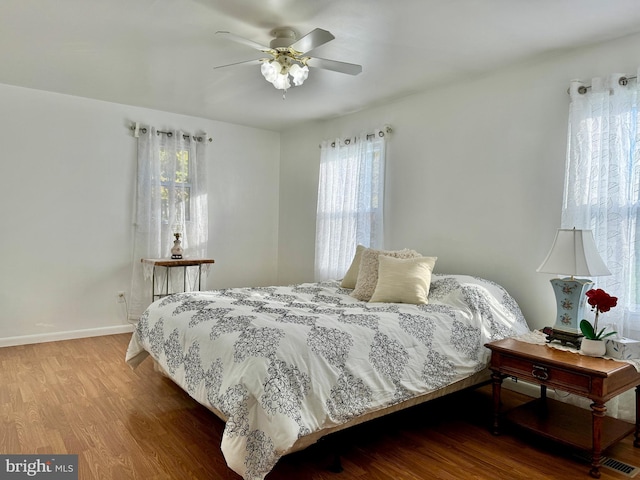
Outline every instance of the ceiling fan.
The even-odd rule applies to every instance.
[[[221,68],[243,64],[261,64],[261,72],[265,79],[284,92],[291,87],[290,77],[294,86],[301,86],[308,77],[310,67],[319,68],[352,75],[358,75],[363,70],[361,65],[309,56],[309,52],[316,48],[327,43],[335,38],[329,31],[318,28],[299,38],[294,30],[288,26],[272,29],[271,34],[274,38],[268,47],[226,31],[218,31],[216,34],[235,42],[243,44],[270,55],[271,57],[245,61],[214,67]]]

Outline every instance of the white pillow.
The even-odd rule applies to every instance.
[[[341,287],[350,289],[354,289],[357,281],[358,274],[361,257],[362,252],[364,251],[366,247],[362,245],[357,245],[355,255],[350,266],[345,275],[341,283]]]
[[[378,259],[381,255],[399,258],[405,258],[420,257],[421,255],[416,251],[407,249],[396,251],[385,251],[366,248],[362,252],[356,284],[351,296],[363,301],[369,301],[376,287],[378,279]]]
[[[380,255],[379,259],[378,281],[370,302],[404,303],[413,304],[427,304],[431,280],[431,276],[437,257],[420,257],[403,259]]]

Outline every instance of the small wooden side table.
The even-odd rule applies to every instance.
[[[152,302],[159,298],[170,295],[169,288],[170,268],[183,267],[183,292],[187,290],[187,267],[198,266],[198,290],[201,290],[202,265],[216,263],[213,259],[190,258],[176,259],[146,259],[142,258],[140,262],[152,266],[152,273],[151,277],[152,289]],[[159,289],[160,293],[156,293],[156,271],[157,267],[164,267],[166,271],[164,286]]]
[[[599,479],[602,451],[634,431],[634,447],[640,447],[640,373],[630,364],[609,359],[591,357],[542,345],[537,345],[510,339],[503,339],[485,345],[492,351],[490,366],[493,385],[493,434],[500,434],[500,405],[501,385],[504,378],[512,377],[540,385],[541,394],[539,398],[507,412],[507,419],[526,429],[558,442],[584,450],[591,451],[591,465],[590,476]],[[634,387],[636,395],[636,420],[635,425],[607,416],[605,402]],[[592,400],[590,411],[545,397],[548,387],[575,394]]]

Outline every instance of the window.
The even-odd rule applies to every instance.
[[[605,318],[615,330],[628,337],[640,339],[640,236],[638,221],[640,217],[640,136],[638,112],[638,95],[640,91],[636,82],[619,82],[616,75],[608,79],[594,79],[590,89],[580,88],[579,82],[572,83],[569,122],[569,142],[567,156],[562,222],[564,228],[592,229],[599,253],[613,275],[595,278],[596,286],[619,298],[618,306],[610,311]]]
[[[374,248],[382,248],[383,235],[384,180],[386,143],[384,133],[380,131],[373,135],[366,135],[353,139],[326,141],[321,145],[321,156],[316,226],[315,280],[342,278],[349,266],[358,244]]]
[[[146,258],[153,259],[168,258],[175,239],[174,233],[181,232],[181,245],[186,257],[205,258],[207,253],[208,233],[208,203],[206,173],[206,136],[191,136],[178,131],[161,131],[151,127],[139,129],[138,144],[136,199],[135,212],[135,234],[133,250],[133,266],[129,312],[130,318],[137,319],[151,301],[149,294],[150,269],[146,270],[139,259]],[[171,281],[184,284],[185,279],[171,277]]]
[[[191,221],[191,182],[189,164],[189,150],[178,150],[174,153],[163,147],[160,152],[160,160],[161,216],[163,224],[169,224],[170,214],[171,210],[170,206],[174,207],[176,224],[181,225],[186,221]],[[171,161],[174,154],[176,162]]]

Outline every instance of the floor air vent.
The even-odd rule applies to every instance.
[[[627,464],[612,458],[604,457],[601,463],[601,466],[621,473],[630,478],[634,478],[640,471],[640,468]]]
[[[640,468],[632,465],[630,465],[610,457],[602,457],[601,462],[601,467],[610,469],[622,474],[630,478],[635,478],[638,473],[640,472]],[[587,464],[590,464],[591,460],[589,455],[584,453],[575,453],[573,457]]]

